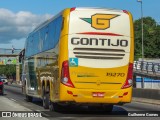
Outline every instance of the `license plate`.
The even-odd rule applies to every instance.
[[[92,95],[94,97],[104,97],[104,92],[93,92]]]

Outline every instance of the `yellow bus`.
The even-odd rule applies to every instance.
[[[132,75],[134,52],[134,39],[132,15],[127,10],[121,10],[101,8],[67,8],[49,20],[43,23],[30,33],[26,41],[25,45],[23,60],[23,66],[22,81],[23,85],[22,90],[26,97],[26,101],[31,101],[34,97],[43,99],[43,108],[57,111],[65,106],[74,104],[83,105],[87,105],[90,110],[99,107],[107,111],[112,111],[113,105],[131,102],[132,94]]]

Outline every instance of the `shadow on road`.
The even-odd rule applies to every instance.
[[[45,117],[45,114],[50,115],[48,116],[59,117],[64,117],[68,116],[69,117],[75,116],[94,117],[92,116],[96,117],[96,116],[98,117],[105,116],[103,117],[108,116],[117,116],[115,115],[121,116],[126,115],[124,116],[128,115],[128,112],[120,106],[114,106],[112,112],[108,112],[101,109],[91,110],[89,110],[87,106],[72,105],[68,107],[65,107],[61,110],[57,112],[51,112],[48,110],[44,109],[44,111],[40,111],[40,112],[45,113],[44,115]],[[21,96],[24,101],[26,101],[25,98],[25,97],[21,92],[21,90],[22,89],[14,87],[17,88],[13,90],[13,87],[12,89],[6,88],[6,91],[10,92],[17,95]],[[39,106],[43,108],[42,100],[37,98],[33,98],[32,102],[31,103],[35,105]]]
[[[93,110],[89,110],[87,106],[72,105],[70,106],[66,106],[68,107],[64,106],[60,111],[56,112],[54,111],[52,112],[48,110],[49,111],[43,111],[41,112],[51,116],[58,117],[64,117],[69,116],[67,117],[76,116],[83,116],[81,117],[85,116],[90,117],[96,116],[94,117],[99,116],[97,117],[103,116],[101,117],[105,116],[103,117],[108,116],[116,116],[116,115],[120,116],[124,116],[128,115],[128,112],[120,106],[114,106],[112,112],[108,112],[101,109]],[[32,103],[43,107],[43,105],[42,100],[35,98],[34,98],[32,102]]]
[[[67,108],[62,110],[59,112],[53,112],[47,111],[43,112],[51,116],[52,117],[73,117],[71,116],[78,117],[104,117],[108,116],[109,117],[118,116],[122,117],[128,115],[128,112],[124,109],[120,107],[114,106],[114,107],[112,112],[108,112],[103,110],[98,109],[94,111],[90,110],[89,110],[87,106],[71,106],[73,107],[69,107],[67,110]]]

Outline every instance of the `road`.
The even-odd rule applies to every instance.
[[[48,119],[52,120],[53,119],[65,119],[69,120],[80,119],[83,117],[83,119],[90,120],[90,119],[95,120],[100,119],[105,120],[106,118],[111,120],[114,119],[114,120],[118,119],[118,120],[120,119],[125,120],[123,119],[128,119],[128,117],[113,117],[114,115],[111,117],[110,118],[109,114],[102,111],[93,111],[93,112],[88,110],[87,107],[83,106],[84,107],[76,106],[70,109],[72,110],[67,110],[64,112],[49,112],[49,110],[44,109],[42,105],[42,101],[38,99],[33,99],[33,102],[27,102],[25,101],[25,97],[21,92],[21,88],[19,87],[11,86],[7,86],[6,84],[5,89],[5,93],[4,97],[32,111],[43,113],[41,114]],[[139,111],[160,111],[160,105],[151,104],[134,102],[134,101],[131,103],[129,103],[122,106],[115,105],[111,114],[113,114],[118,111],[121,114],[126,114],[133,113]],[[143,117],[131,117],[131,119],[135,119],[137,120],[139,119],[142,120],[147,118]],[[159,117],[153,117],[152,119],[158,120]],[[152,117],[146,117],[148,118],[146,119],[151,118]]]

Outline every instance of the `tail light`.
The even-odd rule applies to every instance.
[[[132,86],[133,82],[132,78],[133,72],[133,64],[131,63],[129,63],[128,71],[127,78],[124,85],[123,84],[122,89],[128,88]]]
[[[70,78],[69,69],[69,68],[68,59],[66,62],[65,60],[62,64],[61,78],[61,80],[62,84],[66,85],[66,86],[74,88],[74,86]]]
[[[70,12],[74,11],[76,8],[77,7],[74,7],[70,9]]]
[[[0,85],[3,85],[3,82],[0,81]]]
[[[123,10],[124,13],[129,14],[127,10]]]

